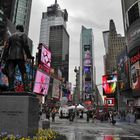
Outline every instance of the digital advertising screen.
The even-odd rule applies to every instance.
[[[137,47],[134,51],[136,52],[132,54],[134,55],[131,55],[130,60],[130,73],[131,85],[132,91],[134,96],[139,96],[140,94],[140,49],[138,48],[137,50]]]
[[[115,105],[115,99],[113,98],[104,98],[104,104],[108,106],[110,106],[110,107]]]
[[[2,71],[1,71],[4,65],[0,65],[0,89],[2,90],[6,88],[8,88],[9,85],[7,76],[2,73]]]
[[[102,77],[102,81],[103,95],[111,95],[116,93],[117,89],[117,75],[116,74],[113,74],[109,75],[103,75]]]
[[[42,45],[41,52],[41,63],[48,69],[50,69],[51,63],[51,53],[46,46]]]
[[[25,81],[29,83],[27,84],[29,87],[29,89],[33,88],[31,87],[32,85],[32,81],[34,77],[35,71],[32,67],[32,64],[29,62],[28,61],[25,65],[26,67],[27,79],[29,80]],[[22,79],[21,74],[18,68],[19,67],[16,67],[15,80],[15,91],[20,92],[20,91],[24,91]]]
[[[119,56],[118,54],[117,61],[117,70],[119,85],[119,89],[122,91],[126,91],[124,90],[130,89],[130,85],[129,74],[129,60],[127,54],[127,50],[125,49]]]
[[[88,50],[86,50],[84,56],[84,66],[92,65],[91,64],[91,52]]]
[[[92,83],[90,82],[85,82],[85,93],[91,93],[92,91]]]
[[[35,80],[33,92],[41,95],[45,95],[48,94],[48,90],[50,81],[50,77],[45,73],[38,69],[36,72]]]

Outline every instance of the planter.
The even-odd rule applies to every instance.
[[[63,135],[60,135],[58,136],[54,139],[52,140],[67,140],[67,137]]]

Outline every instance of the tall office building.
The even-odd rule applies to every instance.
[[[1,22],[0,24],[1,26],[3,21],[6,29],[7,27],[7,29],[9,33],[13,33],[15,30],[14,24],[15,25],[20,24],[24,26],[24,30],[27,35],[28,35],[29,26],[30,18],[31,8],[32,0],[9,0],[11,1],[7,0],[1,0],[0,3],[0,10],[4,12],[0,12],[0,17],[1,17],[2,13],[3,14],[5,18],[4,20],[0,18],[0,22]],[[1,27],[0,31],[2,29]]]
[[[68,76],[69,72],[68,74],[69,68],[69,36],[64,26],[62,25],[59,25],[55,26],[51,26],[50,28],[49,45],[50,50],[52,54],[52,59],[51,66],[56,70],[60,69],[62,73],[62,77],[66,80],[64,81],[68,81],[68,78],[69,74]]]
[[[11,17],[11,20],[15,25],[20,24],[24,26],[25,33],[28,35],[29,28],[30,16],[31,10],[32,0],[15,0],[14,5],[12,6],[14,6]]]
[[[128,51],[128,55],[130,60],[130,80],[132,90],[131,95],[133,95],[134,99],[128,100],[128,106],[135,108],[140,115],[140,1],[138,0],[121,0],[122,4],[123,17],[124,29]],[[138,116],[140,116],[139,114]]]
[[[63,79],[64,77],[66,82],[67,81],[68,81],[69,62],[69,36],[66,29],[66,23],[68,19],[68,14],[66,10],[67,9],[61,10],[57,2],[57,0],[55,0],[55,3],[47,8],[47,12],[43,12],[42,16],[40,32],[40,41],[38,42],[46,44],[51,51],[52,55],[51,67],[55,69],[56,72],[59,68],[62,72]]]
[[[52,6],[47,7],[47,12],[43,12],[41,21],[40,36],[40,41],[38,42],[46,44],[48,46],[49,46],[49,42],[50,26],[52,26],[63,25],[66,29],[66,23],[68,19],[68,14],[65,8],[64,10],[60,9],[60,8],[57,2],[57,0],[55,0],[55,4],[51,5]]]
[[[81,95],[82,100],[89,100],[89,101],[93,100],[94,96],[95,86],[95,64],[94,53],[95,55],[94,48],[94,42],[93,33],[91,28],[88,29],[83,26],[82,27],[80,37],[80,87]]]
[[[125,38],[123,37],[119,34],[117,34],[116,28],[113,20],[110,20],[109,29],[109,31],[105,31],[104,30],[103,35],[105,46],[105,52],[106,50],[105,54],[106,53],[104,57],[104,64],[105,74],[110,74],[116,71],[117,69],[117,65],[116,61],[117,55],[121,52],[124,47],[125,49]]]

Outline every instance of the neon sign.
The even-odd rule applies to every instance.
[[[110,75],[106,75],[102,76],[102,80],[103,94],[105,95],[114,94],[116,90],[117,86],[117,75],[116,74],[112,74]]]

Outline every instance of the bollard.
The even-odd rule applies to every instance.
[[[50,121],[46,119],[45,119],[43,120],[42,121],[42,129],[49,129],[50,127]]]

